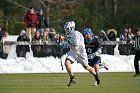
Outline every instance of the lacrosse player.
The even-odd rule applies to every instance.
[[[76,82],[76,81],[73,73],[71,64],[72,64],[77,61],[79,63],[87,70],[92,74],[97,82],[97,86],[98,85],[100,84],[100,80],[98,74],[92,67],[88,65],[88,60],[86,51],[84,42],[84,38],[82,34],[78,31],[75,30],[75,22],[73,21],[69,21],[71,22],[66,22],[64,26],[64,30],[67,36],[68,41],[68,45],[67,45],[70,49],[70,50],[67,55],[65,62],[66,69],[70,77],[70,80],[68,84],[68,87],[72,85],[71,84],[77,83]]]

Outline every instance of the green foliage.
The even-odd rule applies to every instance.
[[[106,0],[107,1],[108,1],[108,5],[106,9],[105,5],[106,6],[105,0],[59,0],[55,0],[57,1],[53,3],[49,3],[50,5],[50,12],[48,8],[48,3],[45,3],[47,7],[46,12],[49,13],[50,13],[49,16],[50,22],[49,26],[55,28],[57,32],[58,31],[62,31],[63,29],[63,24],[67,21],[74,20],[76,23],[76,29],[80,31],[82,31],[85,27],[89,27],[92,28],[93,31],[96,35],[100,29],[104,29],[106,31],[111,28],[115,28],[118,32],[120,35],[122,32],[122,30],[128,26],[131,26],[133,30],[134,29],[138,27],[140,27],[140,11],[139,13],[140,8],[139,3],[140,5],[140,0],[117,0],[117,9],[116,16],[113,16],[113,5],[112,1],[114,1],[115,0]],[[9,30],[10,34],[14,34],[18,33],[19,30],[24,29],[25,29],[23,22],[23,18],[28,7],[32,6],[36,8],[38,7],[37,2],[38,1],[40,1],[41,0],[0,0],[0,8],[3,12],[3,18],[2,25],[5,30],[5,18],[8,17],[9,26]],[[64,12],[65,9],[69,9],[70,8],[72,10],[70,14]],[[40,7],[43,7],[42,3],[40,3]],[[75,3],[72,3],[72,1],[75,1]],[[46,1],[47,0],[42,0],[42,1]]]

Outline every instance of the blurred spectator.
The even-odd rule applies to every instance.
[[[60,38],[59,40],[60,36],[59,34],[54,34],[56,33],[52,31],[50,34],[51,35],[50,38],[51,36],[51,41],[56,44],[56,45],[52,45],[51,50],[52,50],[52,54],[51,55],[56,58],[56,57],[60,57],[60,50],[58,46],[57,47],[57,43],[58,45],[59,43]]]
[[[128,47],[128,45],[124,44],[119,44],[118,48],[120,56],[121,55],[127,55]],[[120,35],[120,41],[124,42],[128,40],[129,40],[128,35],[128,29],[124,29],[123,33]]]
[[[127,27],[128,33],[128,38],[131,39],[134,37],[134,33],[133,35],[131,27]]]
[[[2,55],[3,47],[2,49],[3,45],[1,41],[0,44],[0,58]],[[0,42],[3,36],[3,31],[1,29],[1,25],[0,28]]]
[[[127,41],[129,39],[128,36],[128,29],[124,29],[123,33],[120,35],[120,41]]]
[[[0,41],[2,38],[4,33],[3,32],[1,26],[0,28]]]
[[[100,40],[98,41],[109,41],[108,37],[107,36],[105,31],[103,30],[102,29],[99,33],[98,39]]]
[[[117,31],[114,29],[109,29],[107,32],[107,34],[110,42],[111,41],[116,41],[116,39]],[[116,45],[108,45],[107,50],[107,54],[112,55],[114,55],[114,49]]]
[[[30,6],[29,11],[28,10],[24,18],[24,21],[27,28],[26,29],[27,35],[29,38],[33,38],[34,34],[35,33],[38,22],[38,17],[33,7],[31,7]]]
[[[36,31],[34,37],[33,36],[32,41],[34,45],[31,45],[31,48],[33,52],[33,56],[36,57],[41,57],[42,53],[41,55],[42,47],[42,45],[37,45],[39,41],[40,42],[41,41],[40,32],[38,31]]]
[[[26,53],[29,52],[30,52],[29,45],[17,45],[16,47],[16,51],[17,57],[22,57],[26,58]],[[30,41],[29,37],[27,36],[25,31],[23,30],[22,29],[17,39],[17,41]]]
[[[43,11],[43,9],[39,9],[38,11],[38,15],[37,13],[39,21],[37,25],[37,29],[38,29],[41,35],[43,35],[45,29],[48,28],[48,25],[46,16]]]
[[[51,41],[49,37],[49,30],[50,29],[46,28],[42,38],[42,42],[45,43],[42,47],[42,57],[51,56],[52,53],[53,55],[52,50],[52,45],[47,45],[47,43]]]
[[[134,33],[133,35],[131,27],[127,27],[128,31],[128,36],[129,40],[127,41],[133,41]],[[128,53],[127,51],[128,54],[126,55],[135,55],[135,51],[131,51],[131,47],[134,45],[130,43],[127,44],[128,48]]]
[[[47,27],[43,33],[42,41],[45,42],[50,41],[49,34],[49,29]]]
[[[53,53],[52,56],[60,58],[63,54],[66,54],[63,52],[67,50],[65,50],[66,48],[65,49],[61,48],[56,45],[55,44],[52,48]],[[58,44],[62,43],[62,41],[63,43],[65,38],[64,35],[61,34],[57,34],[53,37],[53,41]]]
[[[3,52],[1,57],[4,59],[6,59],[8,56],[9,51],[10,53],[11,47],[11,46],[9,42],[7,41],[11,40],[9,38],[9,33],[7,32],[5,32],[4,35],[1,40],[3,44]]]
[[[102,29],[99,33],[98,39],[100,42],[105,41],[109,41],[108,37],[107,36],[105,31],[103,30]],[[107,46],[109,45],[102,45],[102,49],[100,50],[102,50],[102,54],[107,54]]]
[[[51,28],[49,32],[49,37],[52,41],[56,41],[54,39],[54,37],[56,34],[56,32],[54,28]]]
[[[120,56],[121,55],[127,55],[134,54],[134,52],[131,52],[131,48],[133,45],[128,43],[126,44],[119,44],[118,48]],[[128,31],[128,29],[124,29],[123,33],[120,35],[120,41],[125,42],[129,41],[133,38],[131,37],[130,36],[130,35]],[[131,32],[131,34],[132,34],[132,33]]]

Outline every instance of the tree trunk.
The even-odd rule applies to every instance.
[[[117,13],[117,1],[119,0],[113,0],[112,3],[112,17],[115,18]]]
[[[104,5],[105,9],[105,13],[106,19],[108,18],[109,14],[109,1],[107,0],[103,0]]]

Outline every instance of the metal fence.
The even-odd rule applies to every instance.
[[[55,42],[35,42],[19,41],[7,41],[3,43],[1,41],[0,44],[0,57],[5,59],[8,57],[4,57],[8,55],[9,54],[4,52],[4,48],[10,48],[10,47],[11,46],[15,46],[16,47],[16,51],[17,57],[26,57],[26,52],[30,52],[31,51],[33,52],[33,56],[36,57],[46,57],[51,56],[56,57],[60,57],[65,54],[69,51],[69,48],[63,48],[63,49],[58,47],[58,44]],[[100,42],[102,46],[102,54],[105,54],[114,55],[114,49],[118,43],[118,48],[120,55],[132,55],[136,52],[132,51],[131,52],[131,47],[132,47],[134,42],[128,43],[125,41],[103,41],[105,42]],[[10,46],[9,47],[7,47],[5,46]],[[27,49],[28,48],[30,49]]]

